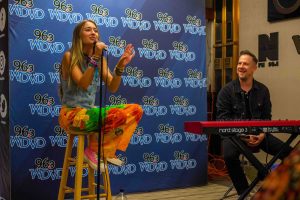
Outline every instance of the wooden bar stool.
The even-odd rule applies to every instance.
[[[65,194],[68,193],[74,193],[74,200],[87,199],[95,199],[98,195],[94,193],[96,188],[94,171],[84,160],[84,156],[85,138],[88,134],[85,132],[75,131],[70,131],[67,133],[68,137],[67,144],[65,152],[64,160],[60,185],[59,189],[58,200],[64,200]],[[109,200],[113,199],[112,198],[111,194],[110,181],[109,174],[107,165],[107,161],[104,157],[103,161],[105,170],[101,171],[102,181],[102,185],[100,186],[101,190],[100,197],[105,197]],[[73,166],[72,165],[76,167],[75,180],[73,188],[68,186],[67,185],[69,166]],[[83,189],[82,185],[82,178],[84,168],[88,168],[88,187]],[[76,136],[78,137],[77,154],[76,158],[72,157],[72,150],[74,139]],[[96,134],[91,132],[90,134]]]

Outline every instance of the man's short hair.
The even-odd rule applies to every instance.
[[[258,63],[258,59],[257,58],[253,53],[248,50],[243,50],[240,52],[240,56],[244,55],[248,55],[252,57],[253,61],[257,64]]]

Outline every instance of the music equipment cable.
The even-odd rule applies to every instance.
[[[223,158],[222,156],[216,155],[208,152],[208,167],[207,171],[208,173],[208,177],[211,181],[212,180],[216,178],[223,177],[228,177],[228,174],[224,159]],[[210,145],[211,135],[208,135],[208,142],[207,140],[208,145]],[[208,148],[209,150],[209,147]]]
[[[224,177],[229,178],[228,175],[227,169],[225,163],[225,162],[222,156],[214,155],[210,153],[208,153],[208,177],[211,181],[212,180],[216,178]]]
[[[105,133],[101,134],[102,130],[101,132],[102,127],[105,127],[105,119],[102,123],[102,110],[103,106],[102,102],[106,103],[107,92],[107,88],[105,84],[104,95],[104,99],[102,95],[103,93],[103,75],[102,77],[103,71],[103,63],[104,55],[103,57],[104,51],[102,51],[100,61],[100,72],[98,73],[99,75],[99,115],[98,124],[99,122],[98,129],[98,134],[99,132],[98,139],[98,147],[97,158],[98,156],[97,162],[98,160],[97,167],[97,200],[100,200],[100,177],[101,169],[100,171],[101,162],[101,158],[105,158],[104,157],[104,151],[101,151],[104,145],[103,143],[104,139],[104,134]],[[107,67],[107,71],[105,79],[105,83],[107,83],[108,77],[108,56],[106,53]],[[106,114],[106,107],[104,104],[104,111]],[[104,169],[107,167],[105,161],[104,164]],[[106,180],[108,180],[107,177],[108,176],[105,172]],[[105,187],[106,188],[108,187],[107,181],[105,184],[107,184]],[[108,196],[106,194],[106,200],[107,200]],[[95,49],[93,47],[93,54]]]

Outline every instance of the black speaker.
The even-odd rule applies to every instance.
[[[300,0],[268,0],[268,21],[270,22],[283,20],[296,17],[300,17]]]

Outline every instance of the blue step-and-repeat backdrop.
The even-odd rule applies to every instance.
[[[9,114],[8,110],[9,104],[9,78],[8,74],[9,70],[8,63],[8,25],[7,10],[7,6],[8,0],[2,0],[0,3],[0,200],[6,200],[10,198],[10,165],[9,142]]]
[[[93,19],[99,27],[102,39],[108,46],[107,56],[111,72],[128,42],[135,46],[136,55],[123,75],[120,89],[117,93],[105,95],[105,105],[112,105],[122,103],[137,103],[143,106],[144,115],[130,142],[127,152],[117,152],[117,156],[126,163],[120,167],[109,165],[112,191],[116,194],[121,188],[130,193],[207,184],[207,136],[184,132],[183,126],[184,121],[199,120],[206,120],[206,70],[205,50],[206,46],[205,23],[205,0],[199,0],[113,0],[86,0],[82,1],[68,0],[8,0],[9,40],[10,118],[11,176],[12,200],[35,199],[51,200],[56,199],[61,175],[63,157],[67,139],[66,134],[58,125],[58,117],[61,106],[57,93],[59,78],[58,72],[63,53],[70,48],[73,28],[84,19]],[[74,177],[75,169],[70,167],[71,177]],[[88,176],[85,170],[84,176]]]

